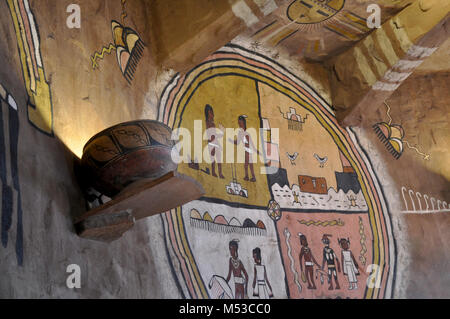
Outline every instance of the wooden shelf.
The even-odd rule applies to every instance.
[[[119,238],[127,231],[133,227],[136,220],[162,213],[187,203],[200,197],[205,194],[203,187],[196,181],[192,178],[173,171],[155,180],[143,179],[129,185],[112,200],[98,207],[87,212],[75,221],[75,227],[79,236],[90,239],[110,242]]]

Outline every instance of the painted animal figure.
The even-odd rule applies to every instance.
[[[291,163],[291,165],[296,165],[295,162],[295,161],[297,158],[299,154],[297,153],[299,152],[296,152],[292,155],[290,155],[287,151],[286,153]]]
[[[328,160],[328,157],[326,156],[322,158],[318,155],[315,152],[314,156],[319,163],[320,167],[323,168]]]

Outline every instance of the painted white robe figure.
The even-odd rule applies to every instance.
[[[359,268],[350,249],[349,250],[350,243],[349,239],[340,239],[338,241],[342,249],[342,266],[344,274],[347,276],[349,284],[349,290],[358,289],[357,282],[357,275],[359,275]]]
[[[217,129],[214,120],[214,113],[213,109],[211,105],[207,104],[205,107],[205,113],[206,127],[207,129],[205,133],[206,137],[208,140],[208,149],[210,157],[211,165],[211,175],[223,179],[225,178],[222,172],[222,161],[223,163],[222,154],[222,149],[221,140],[223,136],[223,132],[221,129]],[[215,165],[217,161],[218,173],[219,175],[216,174]]]
[[[253,251],[253,257],[255,262],[254,269],[253,293],[253,297],[258,297],[261,299],[268,299],[273,297],[272,288],[268,280],[267,275],[266,269],[265,265],[261,265],[261,252],[260,248],[255,248]]]
[[[268,299],[274,296],[273,295],[271,288],[267,285],[265,277],[265,271],[266,273],[265,266],[263,265],[255,265],[255,269],[256,283],[255,287],[253,291],[253,296],[258,297],[261,299]]]
[[[255,177],[253,160],[252,153],[260,154],[254,144],[250,134],[247,130],[247,115],[242,115],[238,117],[239,132],[238,130],[237,139],[229,141],[237,145],[243,144],[245,156],[244,164],[245,174],[244,181],[256,182],[256,177]],[[252,176],[250,180],[248,171],[249,167]]]
[[[349,282],[352,283],[357,282],[357,278],[356,275],[358,271],[351,257],[351,252],[349,251],[342,251],[343,255],[344,265],[343,270],[344,268],[344,275],[345,273],[348,277]]]

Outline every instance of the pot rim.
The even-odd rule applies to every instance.
[[[140,119],[138,120],[133,120],[119,123],[103,130],[91,137],[85,144],[83,148],[83,155],[84,155],[86,147],[95,139],[101,135],[105,134],[105,133],[118,127],[126,124],[130,124],[138,122],[149,122],[156,123],[160,125],[164,126],[172,133],[172,129],[166,124],[157,120],[147,119]]]

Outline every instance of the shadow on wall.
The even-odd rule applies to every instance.
[[[15,215],[17,220],[16,233],[16,246],[15,248],[18,264],[23,266],[23,232],[21,195],[19,182],[18,161],[19,123],[18,106],[13,96],[0,84],[0,169],[1,191],[1,238],[2,246],[6,248],[10,240],[9,236],[13,221],[13,215]]]
[[[409,248],[412,262],[407,270],[411,273],[411,278],[406,284],[406,298],[450,298],[450,278],[449,274],[450,264],[450,233],[448,230],[450,226],[450,214],[445,213],[423,215],[417,214],[407,214],[404,218],[409,236]]]
[[[0,26],[2,33],[11,35],[10,39],[2,43],[0,47],[0,59],[9,67],[2,69],[0,87],[0,170],[1,192],[0,202],[1,206],[1,226],[0,235],[3,248],[7,248],[15,239],[15,251],[18,265],[22,266],[24,262],[24,246],[22,196],[19,175],[26,178],[26,174],[19,172],[19,134],[27,126],[33,127],[39,136],[53,136],[53,117],[50,85],[46,79],[43,61],[41,57],[39,33],[35,24],[33,13],[29,7],[28,1],[22,0],[15,2],[7,0],[2,4],[6,10],[2,13],[9,19],[6,24]],[[66,147],[65,152],[68,165],[72,167],[75,156]],[[71,203],[75,215],[80,211],[78,203]],[[25,26],[24,31],[19,26]]]
[[[7,248],[15,234],[15,249],[18,265],[22,267],[24,260],[23,218],[22,201],[22,196],[19,178],[19,141],[20,123],[29,123],[20,119],[20,112],[23,106],[17,103],[15,98],[11,95],[4,86],[0,82],[0,171],[1,193],[0,201],[1,207],[1,226],[0,235],[3,248]],[[64,147],[64,154],[68,170],[72,176],[72,180],[75,180],[73,165],[77,158],[58,138],[52,140]],[[81,214],[85,203],[81,196],[79,202],[70,202],[70,210],[72,219]],[[15,221],[15,233],[13,230],[13,221]],[[21,176],[27,177],[22,172]],[[78,193],[82,191],[77,189]]]
[[[408,149],[404,151],[402,156],[396,159],[371,127],[375,123],[386,118],[385,107],[380,105],[380,112],[369,111],[365,114],[363,126],[372,145],[376,148],[382,159],[383,168],[395,183],[396,194],[391,194],[401,201],[399,205],[401,211],[393,212],[402,215],[402,226],[401,230],[406,236],[404,243],[398,242],[399,246],[407,247],[408,254],[411,261],[403,270],[408,273],[409,280],[398,284],[405,285],[405,298],[449,298],[449,292],[450,278],[447,273],[450,266],[449,244],[450,236],[448,230],[450,223],[450,214],[436,211],[444,209],[444,201],[450,202],[450,181],[443,176],[427,169],[425,158],[413,150]],[[430,149],[430,145],[421,145],[425,152]],[[393,114],[393,118],[400,122],[398,114]],[[417,212],[410,214],[402,211],[415,211]],[[435,152],[430,152],[432,161]],[[400,104],[391,102],[391,106]],[[407,137],[409,130],[404,130]],[[403,199],[402,190],[406,199]],[[436,99],[429,97],[432,101]]]
[[[404,152],[402,156],[397,161],[381,141],[377,138],[377,133],[366,126],[365,128],[372,144],[376,147],[383,158],[384,162],[388,164],[385,168],[396,183],[398,191],[399,198],[402,198],[401,189],[402,186],[413,190],[437,199],[446,200],[450,199],[450,182],[443,176],[427,169],[424,165],[424,159],[412,151]]]

